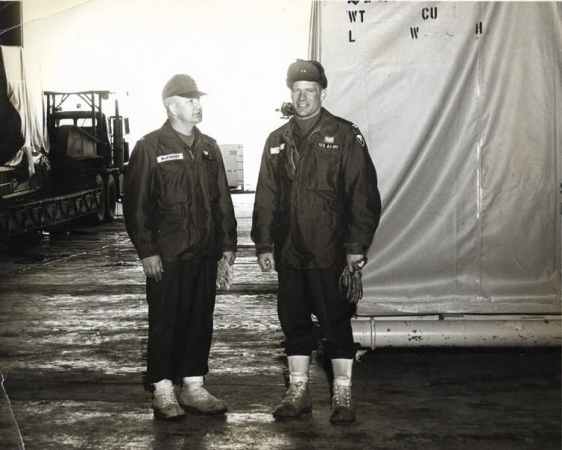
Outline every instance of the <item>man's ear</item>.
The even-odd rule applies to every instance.
[[[327,90],[325,89],[324,88],[321,92],[321,101],[324,101],[327,95]]]
[[[177,110],[177,106],[175,101],[170,101],[167,106],[169,113],[171,116],[176,117]]]

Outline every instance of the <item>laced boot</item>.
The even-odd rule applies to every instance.
[[[186,411],[197,414],[212,415],[224,414],[227,410],[226,403],[213,395],[203,386],[203,377],[186,377],[179,396],[179,402]]]
[[[176,398],[173,385],[170,380],[162,380],[159,382],[154,384],[154,388],[152,406],[155,418],[165,420],[175,420],[179,419],[185,415],[185,413],[179,404]]]
[[[292,355],[287,357],[290,376],[290,383],[288,389],[280,403],[274,410],[273,415],[276,419],[293,418],[300,416],[311,411],[312,405],[310,393],[308,385],[308,375],[310,363],[310,355]]]
[[[331,360],[334,376],[332,398],[332,413],[330,419],[331,424],[348,424],[355,421],[355,413],[352,407],[351,394],[351,384],[353,359],[336,358]]]
[[[291,382],[285,394],[280,403],[273,412],[273,416],[277,419],[295,418],[307,413],[311,412],[312,408],[311,398],[308,383],[307,381],[301,381],[297,382]]]
[[[332,399],[332,413],[329,421],[333,424],[347,424],[355,422],[355,413],[352,407],[351,394],[351,385],[339,384],[334,383]]]

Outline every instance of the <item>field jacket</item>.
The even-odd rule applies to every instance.
[[[258,254],[274,250],[276,266],[303,269],[325,268],[344,265],[346,254],[365,254],[370,246],[380,218],[381,204],[375,168],[359,129],[349,122],[333,115],[322,108],[318,122],[298,146],[295,141],[296,123],[294,118],[268,136],[262,156],[253,214],[252,237]]]
[[[188,259],[195,256],[219,256],[226,250],[236,251],[236,222],[220,149],[214,139],[194,128],[194,142],[190,149],[167,121],[161,128],[143,137],[136,145],[125,173],[124,194],[124,213],[126,228],[140,258],[159,254],[164,259]]]

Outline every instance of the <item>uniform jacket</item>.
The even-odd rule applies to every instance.
[[[326,268],[345,264],[345,254],[365,254],[371,243],[380,218],[381,204],[375,169],[360,131],[351,123],[330,113],[322,108],[319,120],[297,149],[294,136],[296,124],[294,118],[269,135],[264,148],[256,193],[253,216],[252,235],[258,254],[275,250],[275,262],[277,267],[287,267],[301,269]]]
[[[220,149],[213,139],[194,128],[194,141],[190,150],[167,121],[161,128],[143,137],[136,145],[126,170],[124,189],[124,213],[126,228],[140,258],[159,254],[163,259],[188,258],[198,255],[221,255],[224,250],[236,250],[236,222]]]

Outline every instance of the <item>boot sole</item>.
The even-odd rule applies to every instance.
[[[185,412],[196,415],[207,416],[212,416],[223,415],[229,410],[226,408],[221,410],[211,411],[203,411],[191,406],[184,405],[180,404],[184,410]]]
[[[334,419],[330,418],[330,423],[333,425],[348,425],[353,424],[356,420],[356,418],[354,416],[353,418],[345,419]]]
[[[312,411],[312,407],[308,408],[305,408],[301,410],[298,414],[292,415],[276,414],[275,412],[272,414],[275,419],[281,421],[286,420],[297,419],[304,416],[311,415]]]
[[[330,420],[330,423],[333,425],[350,425],[356,422],[354,421],[356,420],[342,421],[334,421]]]
[[[160,412],[155,410],[153,410],[153,414],[155,419],[163,421],[178,421],[184,418],[186,414],[182,414],[174,416],[167,416]]]

